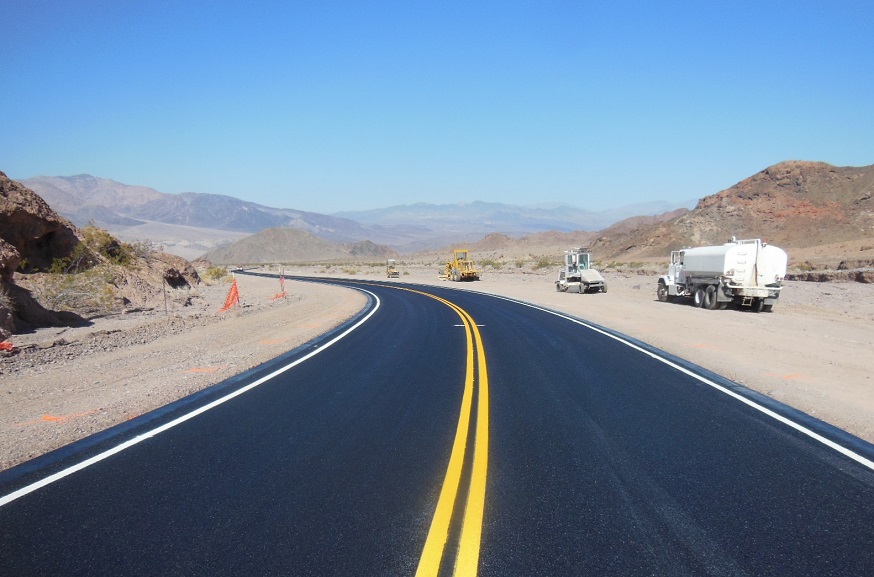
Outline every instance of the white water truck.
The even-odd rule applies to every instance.
[[[758,312],[770,312],[778,299],[787,267],[788,257],[784,250],[767,244],[758,239],[739,240],[733,239],[724,245],[689,248],[672,252],[667,274],[658,279],[657,298],[664,303],[678,297],[692,297],[695,306],[710,309],[725,309],[731,302],[740,307],[749,307]]]

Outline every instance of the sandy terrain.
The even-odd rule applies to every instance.
[[[192,393],[270,359],[334,327],[358,311],[366,300],[353,290],[287,281],[288,297],[275,299],[279,281],[238,275],[242,307],[218,315],[229,285],[203,287],[193,306],[97,319],[92,326],[74,329],[45,329],[11,339],[20,352],[0,359],[0,469],[4,469]],[[637,338],[714,371],[874,443],[874,383],[871,376],[874,335],[874,284],[789,282],[773,314],[735,310],[707,311],[683,304],[658,302],[655,298],[656,277],[606,271],[607,294],[568,294],[555,292],[553,271],[510,268],[486,269],[479,283],[450,283],[438,279],[439,266],[401,266],[400,283],[436,284],[505,295],[564,311]],[[381,268],[359,270],[316,267],[286,268],[286,275],[319,275],[383,280]]]

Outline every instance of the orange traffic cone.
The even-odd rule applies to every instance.
[[[218,311],[220,313],[225,312],[234,306],[239,304],[239,292],[236,279],[234,278],[230,289],[226,299],[224,307]]]

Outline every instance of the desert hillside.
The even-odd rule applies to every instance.
[[[68,326],[86,323],[88,318],[123,310],[158,306],[163,302],[168,308],[173,300],[179,300],[184,307],[189,298],[188,290],[201,282],[196,271],[185,259],[157,251],[145,244],[131,245],[120,242],[105,231],[92,226],[80,229],[59,215],[37,194],[0,172],[0,341],[11,334],[46,326]]]
[[[495,232],[479,237],[462,235],[444,247],[403,254],[405,258],[419,261],[442,260],[452,247],[469,247],[477,258],[504,263],[533,262],[558,257],[570,247],[588,246],[600,263],[660,262],[666,260],[671,251],[682,247],[724,243],[731,238],[761,238],[790,252],[790,262],[807,270],[818,268],[869,268],[874,262],[874,165],[863,167],[838,167],[816,162],[788,161],[769,167],[727,189],[701,199],[693,210],[679,209],[659,215],[630,217],[600,231],[550,231],[518,236]],[[388,255],[388,250],[357,253],[338,243],[325,243],[314,237],[294,235],[294,241],[274,244],[276,232],[265,232],[207,254],[207,260],[222,264],[321,261],[375,258]]]
[[[597,253],[619,260],[660,257],[677,248],[721,243],[733,236],[740,238],[760,238],[786,249],[804,249],[827,244],[838,250],[841,243],[862,247],[866,238],[874,241],[874,165],[862,167],[838,167],[816,162],[788,161],[769,167],[725,190],[703,198],[693,210],[663,222],[647,223],[632,230],[625,230],[616,227],[603,231],[592,247]]]

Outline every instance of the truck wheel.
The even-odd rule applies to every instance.
[[[694,295],[693,299],[694,305],[697,309],[698,308],[702,307],[704,303],[705,292],[703,288],[697,287],[694,291]]]
[[[605,282],[601,287],[601,291],[602,293],[606,293],[607,291],[607,286]]]
[[[556,282],[555,284],[556,290],[557,292],[561,292],[561,287],[560,283]]]
[[[758,313],[759,312],[763,312],[764,308],[764,299],[758,298],[756,299],[755,299],[752,305],[753,310]]]
[[[704,294],[703,307],[709,310],[715,310],[717,307],[717,291],[715,285],[708,285],[706,289]]]
[[[586,286],[582,283],[581,282],[578,286],[579,295],[580,294],[582,294],[588,291],[588,287]]]
[[[670,298],[667,287],[665,283],[660,281],[658,284],[657,293],[657,297],[660,302],[669,302]],[[603,291],[606,292],[606,284]]]
[[[773,305],[763,305],[762,312],[766,312],[768,313],[772,312],[773,308]]]

